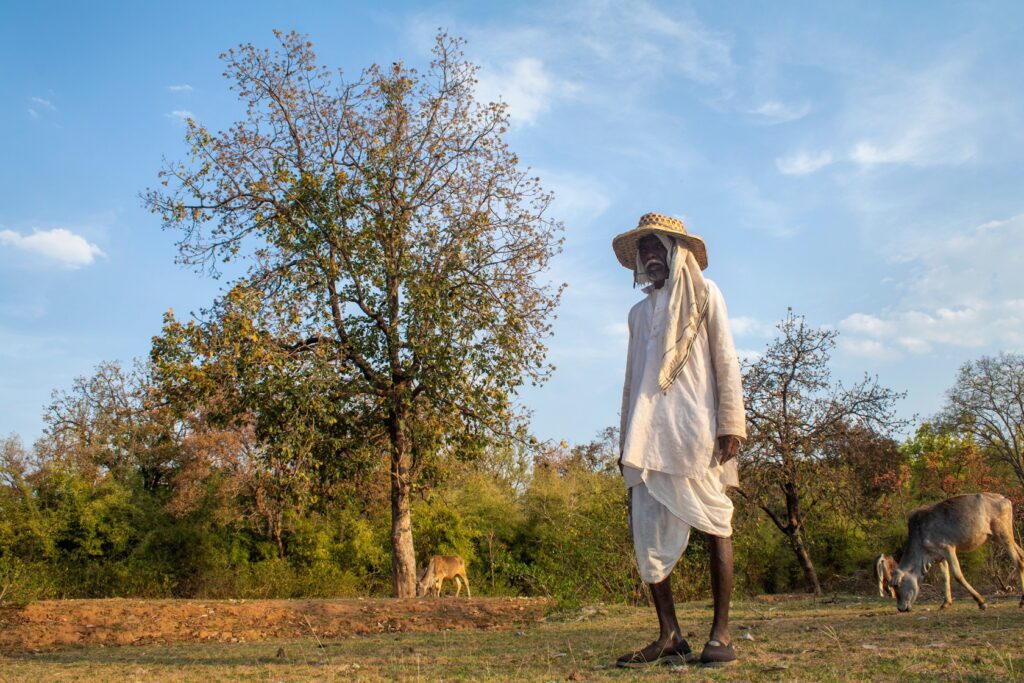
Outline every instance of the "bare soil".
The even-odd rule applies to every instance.
[[[540,619],[549,602],[541,599],[510,598],[428,599],[256,600],[148,600],[126,599],[38,601],[23,607],[0,608],[0,653],[33,652],[83,645],[167,644],[181,641],[235,643],[294,638],[330,639],[348,636],[403,632],[508,628]]]
[[[646,683],[740,681],[811,681],[815,683],[882,681],[931,683],[937,680],[1024,682],[1024,610],[1017,607],[1017,596],[990,596],[988,610],[979,610],[970,599],[957,599],[952,607],[939,611],[940,598],[920,601],[910,613],[898,614],[894,601],[866,595],[835,595],[824,598],[801,596],[734,601],[732,613],[733,638],[739,662],[722,670],[670,665],[642,671],[616,669],[614,658],[648,642],[658,630],[653,608],[598,604],[538,617],[545,604],[532,600],[395,601],[391,600],[301,601],[90,601],[43,603],[18,611],[21,624],[11,624],[16,633],[50,633],[47,649],[0,653],[0,683],[28,681],[212,683],[242,681],[348,682],[353,681],[625,681],[642,680]],[[52,635],[84,614],[95,615],[97,605],[106,613],[134,604],[148,611],[134,614],[128,609],[106,619],[104,628],[134,644],[115,646],[91,639],[67,646],[56,645]],[[695,650],[703,646],[713,615],[708,600],[677,604],[680,623]],[[143,625],[128,618],[158,621],[178,642],[139,641]],[[230,642],[249,630],[268,639]],[[180,630],[167,624],[177,618],[185,622]],[[0,622],[0,638],[13,639]],[[127,621],[119,630],[112,625],[118,618]]]

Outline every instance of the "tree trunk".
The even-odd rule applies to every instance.
[[[283,543],[283,510],[279,510],[274,514],[273,521],[273,534],[278,553],[278,558],[283,559],[285,555],[285,551]]]
[[[802,568],[808,587],[816,595],[822,595],[822,590],[813,564],[802,538],[802,534],[797,530],[789,536],[791,546]]]
[[[785,492],[789,522],[787,532],[792,548],[804,573],[808,588],[816,595],[822,595],[822,590],[813,563],[807,550],[802,537],[802,518],[800,511],[799,498],[795,484],[788,482],[783,487]]]
[[[404,409],[400,401],[395,401],[389,417],[392,452],[390,473],[391,483],[391,504],[392,522],[391,529],[393,596],[398,597],[416,597],[416,566],[411,523],[409,466],[410,462],[409,444],[406,438]]]

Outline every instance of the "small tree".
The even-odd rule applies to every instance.
[[[478,104],[473,97],[476,69],[460,53],[460,41],[439,34],[430,68],[423,75],[401,63],[370,67],[353,83],[317,65],[311,43],[299,35],[276,33],[282,48],[277,53],[244,45],[223,55],[227,74],[246,109],[246,118],[216,135],[190,120],[187,135],[193,160],[187,164],[169,164],[160,175],[167,190],[149,191],[144,200],[168,228],[182,229],[181,260],[215,273],[219,262],[243,258],[249,270],[238,282],[281,349],[308,357],[306,369],[312,377],[331,378],[333,418],[340,420],[354,408],[386,434],[391,496],[393,582],[396,596],[414,595],[415,563],[409,500],[418,454],[476,448],[492,433],[517,433],[522,427],[512,400],[523,381],[542,382],[550,371],[543,342],[561,289],[540,279],[558,245],[560,225],[544,217],[551,198],[520,166],[502,139],[508,122],[503,104]]]
[[[76,377],[70,391],[53,391],[51,403],[43,416],[45,427],[43,437],[35,444],[40,456],[45,462],[62,462],[94,481],[107,472],[123,483],[129,483],[132,477],[138,476],[144,488],[151,493],[166,487],[175,465],[180,427],[174,416],[162,403],[151,377],[151,367],[138,361],[131,370],[124,370],[117,362],[102,362],[91,377]]]
[[[1003,353],[995,357],[985,356],[975,361],[966,363],[960,368],[954,385],[947,394],[947,400],[940,419],[962,433],[972,435],[975,441],[990,457],[1009,466],[1013,471],[1019,483],[1024,487],[1024,354]]]
[[[877,380],[866,377],[850,389],[832,381],[828,363],[838,333],[833,330],[809,328],[802,316],[795,316],[791,309],[778,327],[780,334],[768,347],[761,358],[744,368],[744,389],[747,413],[748,437],[741,460],[744,485],[743,494],[754,501],[786,537],[803,571],[808,588],[816,594],[821,594],[821,586],[805,540],[805,522],[817,505],[834,497],[838,472],[829,472],[828,460],[836,442],[848,440],[851,426],[858,426],[878,432],[893,429],[905,423],[894,416],[894,403],[902,395],[878,385]]]

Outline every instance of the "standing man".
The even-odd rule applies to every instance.
[[[652,212],[641,216],[637,228],[616,237],[611,245],[620,263],[634,273],[635,283],[645,285],[646,296],[629,311],[629,342],[620,424],[620,467],[630,494],[630,525],[641,580],[649,584],[661,632],[654,642],[617,660],[618,666],[633,667],[693,661],[697,658],[683,637],[676,618],[669,575],[687,545],[692,527],[709,536],[714,614],[710,636],[699,658],[704,665],[720,666],[736,661],[727,622],[733,579],[732,524],[733,506],[725,487],[738,485],[735,455],[746,432],[740,369],[728,322],[725,303],[716,285],[701,274],[708,262],[704,240],[687,232],[682,221]]]

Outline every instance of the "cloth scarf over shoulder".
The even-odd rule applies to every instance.
[[[662,358],[658,378],[658,384],[663,392],[675,381],[689,358],[699,329],[706,319],[709,303],[709,289],[700,267],[692,253],[667,235],[654,233],[667,249],[670,274],[666,281],[668,299],[666,308],[668,315],[661,339]],[[636,276],[637,282],[650,282],[638,252]]]

